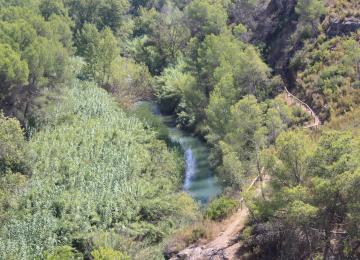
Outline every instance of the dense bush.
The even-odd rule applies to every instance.
[[[237,200],[223,196],[220,197],[211,201],[206,210],[206,215],[209,219],[214,220],[221,220],[225,218],[235,211],[239,205],[239,203]]]
[[[259,197],[248,203],[253,216],[257,220],[247,244],[258,248],[255,254],[261,258],[271,253],[274,257],[282,257],[290,259],[300,257],[305,253],[310,257],[320,254],[325,258],[336,255],[340,258],[358,258],[358,253],[355,245],[359,238],[359,228],[354,228],[358,223],[360,204],[357,186],[360,180],[359,137],[346,132],[338,132],[332,131],[324,132],[321,138],[316,142],[308,135],[300,131],[289,131],[280,135],[276,142],[276,146],[263,153],[267,171],[271,178],[270,184],[263,197]],[[333,237],[334,232],[343,232],[346,236]],[[268,249],[275,245],[280,249],[272,252]]]
[[[120,232],[130,239],[135,239],[140,243],[158,243],[175,228],[186,222],[187,217],[181,213],[181,196],[175,193],[181,182],[182,163],[177,155],[168,151],[166,145],[161,141],[156,140],[153,130],[144,130],[142,123],[134,117],[130,117],[120,110],[105,92],[90,83],[82,84],[76,81],[73,87],[66,90],[60,104],[49,111],[41,130],[34,135],[29,144],[33,174],[27,186],[27,190],[21,198],[21,202],[13,213],[12,218],[5,222],[1,230],[1,258],[30,258],[34,256],[43,256],[44,252],[61,245],[73,245],[79,251],[86,255],[90,253],[86,241],[100,231]]]
[[[113,259],[120,260],[130,260],[130,258],[126,255],[121,252],[113,250],[110,248],[100,248],[98,249],[93,251],[92,254],[94,260],[109,260]]]

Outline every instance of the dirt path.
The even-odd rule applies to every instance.
[[[175,257],[171,258],[171,260],[225,260],[230,259],[228,260],[239,259],[236,255],[237,251],[241,247],[241,243],[238,240],[239,235],[245,227],[249,216],[249,211],[245,204],[242,200],[241,207],[231,217],[224,221],[224,228],[222,232],[213,240],[203,245],[194,245],[187,248],[178,253]],[[250,185],[248,189],[249,190],[255,186],[257,187],[256,193],[260,195],[261,189],[261,185],[263,185],[267,182],[268,178],[266,175],[261,183],[259,180],[259,177],[256,177]]]
[[[245,206],[243,209],[240,209],[227,220],[226,219],[227,224],[225,230],[218,235],[215,239],[204,245],[198,246],[191,246],[178,253],[178,255],[170,259],[174,260],[182,259],[191,260],[229,259],[236,259],[234,257],[240,245],[237,241],[238,236],[241,231],[245,226],[248,216],[248,210]]]
[[[291,93],[290,93],[286,87],[283,95],[285,102],[289,105],[295,105],[300,106],[302,110],[311,116],[313,120],[312,121],[311,123],[304,125],[304,128],[316,128],[320,126],[321,124],[321,122],[319,118],[313,110],[304,102],[299,99]]]

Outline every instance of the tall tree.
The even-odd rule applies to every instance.
[[[96,81],[101,85],[105,85],[109,82],[111,70],[111,65],[120,54],[120,49],[119,49],[117,40],[114,36],[110,28],[105,28],[103,31],[99,32],[93,24],[86,24],[83,29],[81,33],[81,49],[86,62],[86,65],[84,69],[85,74],[91,79]]]
[[[29,70],[26,61],[22,60],[20,53],[15,51],[7,44],[0,44],[0,92],[3,95],[7,95],[11,88],[18,85],[26,85],[28,81]],[[1,94],[0,97],[1,99]]]
[[[201,0],[194,0],[185,8],[185,12],[187,17],[188,27],[191,29],[192,35],[202,39],[209,34],[219,34],[225,30],[226,26],[227,18],[227,14],[225,9],[221,1]]]

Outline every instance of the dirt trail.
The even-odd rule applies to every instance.
[[[228,225],[225,224],[226,227],[224,231],[219,234],[215,239],[204,245],[198,246],[191,246],[178,253],[178,255],[170,259],[174,260],[182,259],[191,260],[208,260],[212,259],[216,260],[225,259],[236,259],[235,255],[237,251],[241,245],[237,240],[239,234],[245,226],[248,216],[248,210],[245,206],[243,209],[240,209],[227,220]]]
[[[242,200],[241,207],[231,217],[224,221],[224,230],[213,240],[203,245],[194,245],[187,248],[178,253],[175,257],[171,258],[170,260],[216,260],[228,260],[239,259],[236,255],[237,251],[241,246],[241,242],[238,241],[238,237],[241,232],[245,227],[249,215],[249,211],[244,202]],[[248,189],[249,190],[255,186],[257,187],[256,193],[260,195],[261,189],[261,185],[263,185],[268,181],[268,177],[266,175],[263,179],[263,181],[259,181],[259,175],[252,182]]]
[[[170,259],[171,260],[234,260],[239,259],[237,253],[241,246],[241,242],[238,241],[239,235],[245,227],[247,221],[249,216],[249,211],[245,204],[242,201],[242,207],[228,219],[224,222],[224,230],[213,240],[203,245],[194,245],[186,248]],[[312,122],[304,125],[304,128],[316,128],[321,125],[321,121],[312,109],[305,103],[292,94],[285,88],[283,96],[284,99],[288,105],[298,105],[307,113],[313,118]],[[250,189],[255,186],[257,187],[256,192],[259,196],[261,192],[261,186],[266,184],[269,179],[266,175],[260,183],[259,176],[253,180],[248,189]],[[265,172],[263,168],[261,172]]]
[[[286,87],[285,86],[285,90],[283,94],[283,97],[285,101],[288,105],[296,105],[300,106],[302,110],[311,116],[313,120],[312,121],[311,123],[304,125],[304,128],[316,128],[320,126],[321,124],[321,122],[319,118],[313,110],[304,102],[299,99],[291,93],[290,93]]]

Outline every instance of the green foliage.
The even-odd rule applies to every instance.
[[[228,185],[230,185],[235,186],[238,190],[239,188],[240,190],[244,183],[245,179],[245,175],[244,168],[237,154],[230,145],[222,141],[220,142],[220,146],[222,157],[222,164],[219,168],[219,170],[222,174],[223,178],[227,181]]]
[[[209,219],[216,220],[221,220],[225,218],[233,212],[235,211],[239,204],[237,200],[229,198],[222,196],[222,197],[215,199],[214,200],[210,202],[206,211],[206,215]]]
[[[202,43],[196,39],[192,39],[189,47],[191,54],[183,60],[181,58],[177,65],[173,68],[166,69],[162,75],[158,78],[157,96],[159,97],[161,107],[169,109],[165,112],[171,112],[175,110],[178,116],[179,125],[185,127],[205,132],[202,125],[205,120],[205,128],[208,123],[219,136],[223,124],[219,120],[225,121],[228,118],[230,106],[246,94],[253,94],[261,98],[265,98],[270,92],[269,68],[260,59],[257,52],[253,47],[246,45],[227,32],[220,35],[207,35]]]
[[[12,218],[11,210],[19,207],[19,196],[23,191],[27,181],[26,175],[30,175],[30,168],[28,162],[29,157],[27,152],[27,148],[23,133],[19,123],[16,119],[4,117],[1,111],[0,114],[0,126],[1,124],[0,133],[0,223],[3,224],[8,219]]]
[[[63,84],[68,81],[70,76],[69,65],[69,56],[73,53],[72,34],[71,30],[72,22],[67,16],[65,10],[60,11],[52,10],[51,8],[44,13],[47,19],[41,16],[40,8],[41,2],[31,0],[13,3],[0,10],[0,43],[1,49],[0,76],[1,80],[0,89],[0,105],[6,114],[10,114],[17,117],[26,128],[26,134],[29,135],[29,128],[33,123],[34,114],[43,107],[48,100],[45,94],[49,89],[57,89]]]
[[[183,221],[179,223],[179,215],[184,221],[187,217],[182,213],[177,197],[174,193],[181,181],[181,172],[182,168],[176,153],[169,152],[165,144],[155,139],[155,133],[150,130],[144,130],[142,123],[136,118],[126,116],[110,99],[105,92],[90,84],[75,83],[73,87],[66,90],[59,107],[55,107],[49,111],[41,131],[35,134],[30,143],[31,161],[33,172],[26,191],[21,198],[22,214],[16,215],[4,224],[1,230],[1,258],[16,257],[28,258],[32,256],[42,256],[45,250],[51,250],[56,246],[71,244],[88,234],[118,228],[124,228],[124,233],[142,243],[158,243]],[[83,253],[89,254],[80,244],[75,248]],[[138,222],[138,225],[130,225]]]
[[[107,90],[119,99],[120,103],[125,106],[129,102],[133,103],[138,100],[148,99],[153,96],[153,79],[150,74],[147,67],[144,65],[136,63],[135,60],[119,57],[112,62],[110,69],[110,76],[108,84],[106,87]]]
[[[280,164],[273,164],[272,168],[273,167],[280,167],[272,170],[273,174],[276,174],[282,183],[286,183],[290,186],[296,185],[300,184],[303,180],[305,175],[306,163],[308,160],[308,155],[311,151],[311,142],[307,136],[300,132],[288,132],[280,135],[276,141],[277,155],[281,162]]]
[[[29,71],[28,67],[25,61],[21,60],[21,58],[19,54],[11,49],[11,47],[7,44],[0,44],[0,78],[1,82],[0,89],[0,93],[7,94],[11,87],[15,85],[25,85],[28,79]]]
[[[297,30],[293,37],[299,37],[295,40],[300,40],[308,38],[315,35],[318,29],[317,27],[319,26],[321,16],[325,14],[326,10],[324,0],[298,0],[295,9],[296,14],[299,16],[299,21],[297,26]]]
[[[66,6],[69,10],[69,14],[72,19],[75,23],[75,31],[79,31],[82,30],[84,25],[88,23],[94,24],[100,30],[101,30],[107,27],[111,28],[114,32],[118,32],[121,28],[125,21],[125,15],[129,7],[129,2],[126,0],[98,0],[94,1],[80,0],[64,0]]]
[[[321,15],[325,14],[326,8],[325,10],[324,1],[322,0],[299,0],[297,3],[295,10],[296,12],[300,17],[302,19],[307,22],[312,22],[317,19],[319,19]]]
[[[292,61],[292,67],[297,71],[297,80],[299,89],[303,92],[304,97],[310,101],[313,108],[317,109],[322,120],[331,120],[345,113],[353,110],[359,102],[359,89],[356,84],[359,82],[360,46],[358,40],[359,35],[355,34],[351,37],[336,37],[325,41],[320,35],[315,45],[309,43],[304,49],[296,54]]]
[[[306,121],[307,117],[303,118],[303,113],[298,114],[298,109],[287,106],[280,97],[273,100],[259,103],[253,95],[246,96],[233,105],[229,104],[225,97],[232,93],[226,90],[226,80],[223,88],[215,88],[210,98],[210,103],[206,111],[208,120],[209,128],[206,138],[214,147],[212,151],[212,161],[222,175],[227,184],[237,188],[241,188],[249,175],[259,174],[263,165],[260,154],[263,149],[269,144],[273,143],[279,134],[288,128]],[[217,95],[221,90],[226,96]]]
[[[270,68],[263,62],[259,50],[248,42],[251,32],[242,24],[228,26],[235,15],[233,6],[241,7],[241,12],[252,12],[256,18],[259,1],[199,0],[190,1],[132,0],[0,0],[0,106],[7,114],[16,115],[24,127],[24,132],[17,120],[0,115],[0,259],[130,259],[158,259],[162,257],[161,247],[174,230],[181,230],[199,217],[197,204],[187,194],[180,192],[184,163],[179,150],[168,146],[168,131],[161,121],[142,106],[125,113],[96,83],[111,93],[122,108],[130,108],[136,102],[156,97],[163,112],[176,114],[177,126],[185,128],[203,136],[211,147],[210,161],[227,185],[239,190],[264,167],[271,177],[269,186],[262,191],[262,198],[250,199],[255,191],[244,193],[250,212],[261,228],[247,229],[245,237],[249,240],[256,238],[256,251],[275,247],[281,259],[311,258],[319,254],[319,248],[330,248],[335,223],[341,225],[347,232],[348,239],[343,246],[344,257],[355,258],[351,242],[359,240],[359,174],[360,142],[358,136],[359,71],[360,57],[359,33],[330,39],[322,35],[312,41],[302,41],[326,29],[333,13],[324,20],[323,29],[318,25],[326,10],[322,0],[300,0],[296,2],[297,28],[292,41],[306,46],[295,55],[291,63],[301,98],[310,102],[324,120],[344,115],[329,128],[351,129],[353,133],[325,132],[318,141],[301,131],[285,131],[301,125],[310,118],[301,109],[287,106],[280,97],[271,99],[283,85],[279,77],[272,77]],[[221,220],[238,207],[238,202],[225,196],[210,202],[206,214],[209,219]],[[204,225],[190,229],[181,243],[189,244],[210,234]],[[352,1],[334,1],[329,7],[332,12],[347,8],[358,9],[358,2]],[[341,12],[341,18],[352,16],[356,11]],[[265,237],[256,237],[259,230]]]
[[[202,39],[207,35],[212,34],[219,34],[225,30],[226,26],[227,19],[227,15],[226,11],[223,6],[221,1],[208,1],[194,0],[186,7],[185,12],[187,19],[188,26],[191,30],[192,35]]]
[[[240,24],[237,25],[232,28],[233,33],[236,38],[240,39],[240,40],[244,38],[244,37],[248,31],[248,29],[244,25],[240,23]]]
[[[40,9],[41,15],[46,19],[44,20],[49,20],[49,18],[53,15],[65,16],[67,15],[67,11],[62,0],[42,0],[39,6],[39,11]]]
[[[170,113],[174,112],[177,107],[180,103],[182,97],[186,89],[192,89],[193,85],[194,85],[194,81],[193,77],[189,74],[183,72],[183,68],[184,64],[180,63],[174,68],[169,68],[165,69],[162,75],[157,78],[156,90],[156,94],[158,99],[161,110],[166,113]]]
[[[1,41],[10,45],[14,51],[18,52],[29,67],[28,80],[29,84],[35,87],[53,86],[55,84],[62,83],[66,78],[66,68],[68,61],[68,55],[69,51],[65,47],[71,47],[71,37],[69,28],[71,23],[64,17],[57,16],[53,16],[49,21],[45,21],[42,17],[32,11],[25,8],[15,7],[11,7],[1,10],[0,16],[1,18],[0,34],[2,34]]]
[[[133,43],[139,43],[135,46],[134,55],[138,61],[144,62],[148,66],[151,73],[159,75],[167,65],[175,64],[177,59],[185,48],[190,37],[190,32],[185,23],[184,14],[175,6],[169,0],[159,13],[153,8],[149,10],[142,8],[140,10],[140,16],[135,19],[135,23],[136,27],[135,32],[136,37]]]
[[[110,248],[103,248],[103,247],[93,251],[92,254],[94,260],[130,260],[130,258],[125,254],[119,251],[116,251]]]
[[[101,85],[104,85],[108,84],[111,76],[111,67],[113,63],[120,53],[117,41],[110,29],[106,27],[102,32],[98,32],[96,28],[93,24],[85,24],[85,25],[81,33],[81,48],[86,64],[84,68],[84,72],[87,77]]]
[[[30,69],[29,78],[29,84],[35,86],[40,87],[49,86],[53,86],[56,84],[64,82],[66,74],[66,68],[68,60],[67,51],[62,46],[59,42],[49,40],[41,38],[35,41],[25,50],[24,55],[25,59],[28,61],[28,65]]]
[[[83,256],[79,253],[75,252],[73,248],[69,246],[60,246],[58,247],[57,247],[50,252],[45,254],[45,259],[48,260],[60,260],[64,259],[71,260],[83,259]]]
[[[265,157],[268,172],[271,176],[271,192],[267,193],[266,200],[259,199],[251,206],[251,210],[257,218],[268,222],[271,227],[268,232],[279,227],[287,238],[286,242],[279,238],[281,246],[281,253],[289,257],[304,254],[300,251],[291,249],[305,246],[310,254],[315,253],[318,247],[324,248],[332,246],[329,241],[333,238],[331,233],[336,231],[339,224],[350,240],[356,240],[359,236],[358,230],[354,226],[357,218],[354,210],[359,210],[359,194],[353,188],[358,183],[359,159],[359,138],[345,132],[325,132],[318,142],[314,142],[304,133],[296,131],[281,134],[276,142],[276,147],[266,152]],[[340,254],[344,254],[345,250],[343,238],[337,238],[336,242],[340,247]],[[301,231],[306,237],[306,244],[301,239]],[[350,250],[345,254],[349,256],[356,253]],[[324,238],[319,239],[319,233],[324,233]],[[329,252],[325,252],[326,257],[331,254]]]
[[[4,117],[4,115],[0,112],[0,126],[1,124],[0,133],[0,176],[3,177],[7,174],[17,173],[18,172],[22,173],[26,173],[26,159],[26,145],[23,133],[19,123],[16,119]]]
[[[149,128],[154,130],[157,134],[158,138],[163,140],[168,141],[169,135],[169,131],[167,127],[161,121],[158,116],[154,115],[151,110],[151,104],[144,104],[136,108],[134,115],[136,115],[144,124],[146,128]]]

